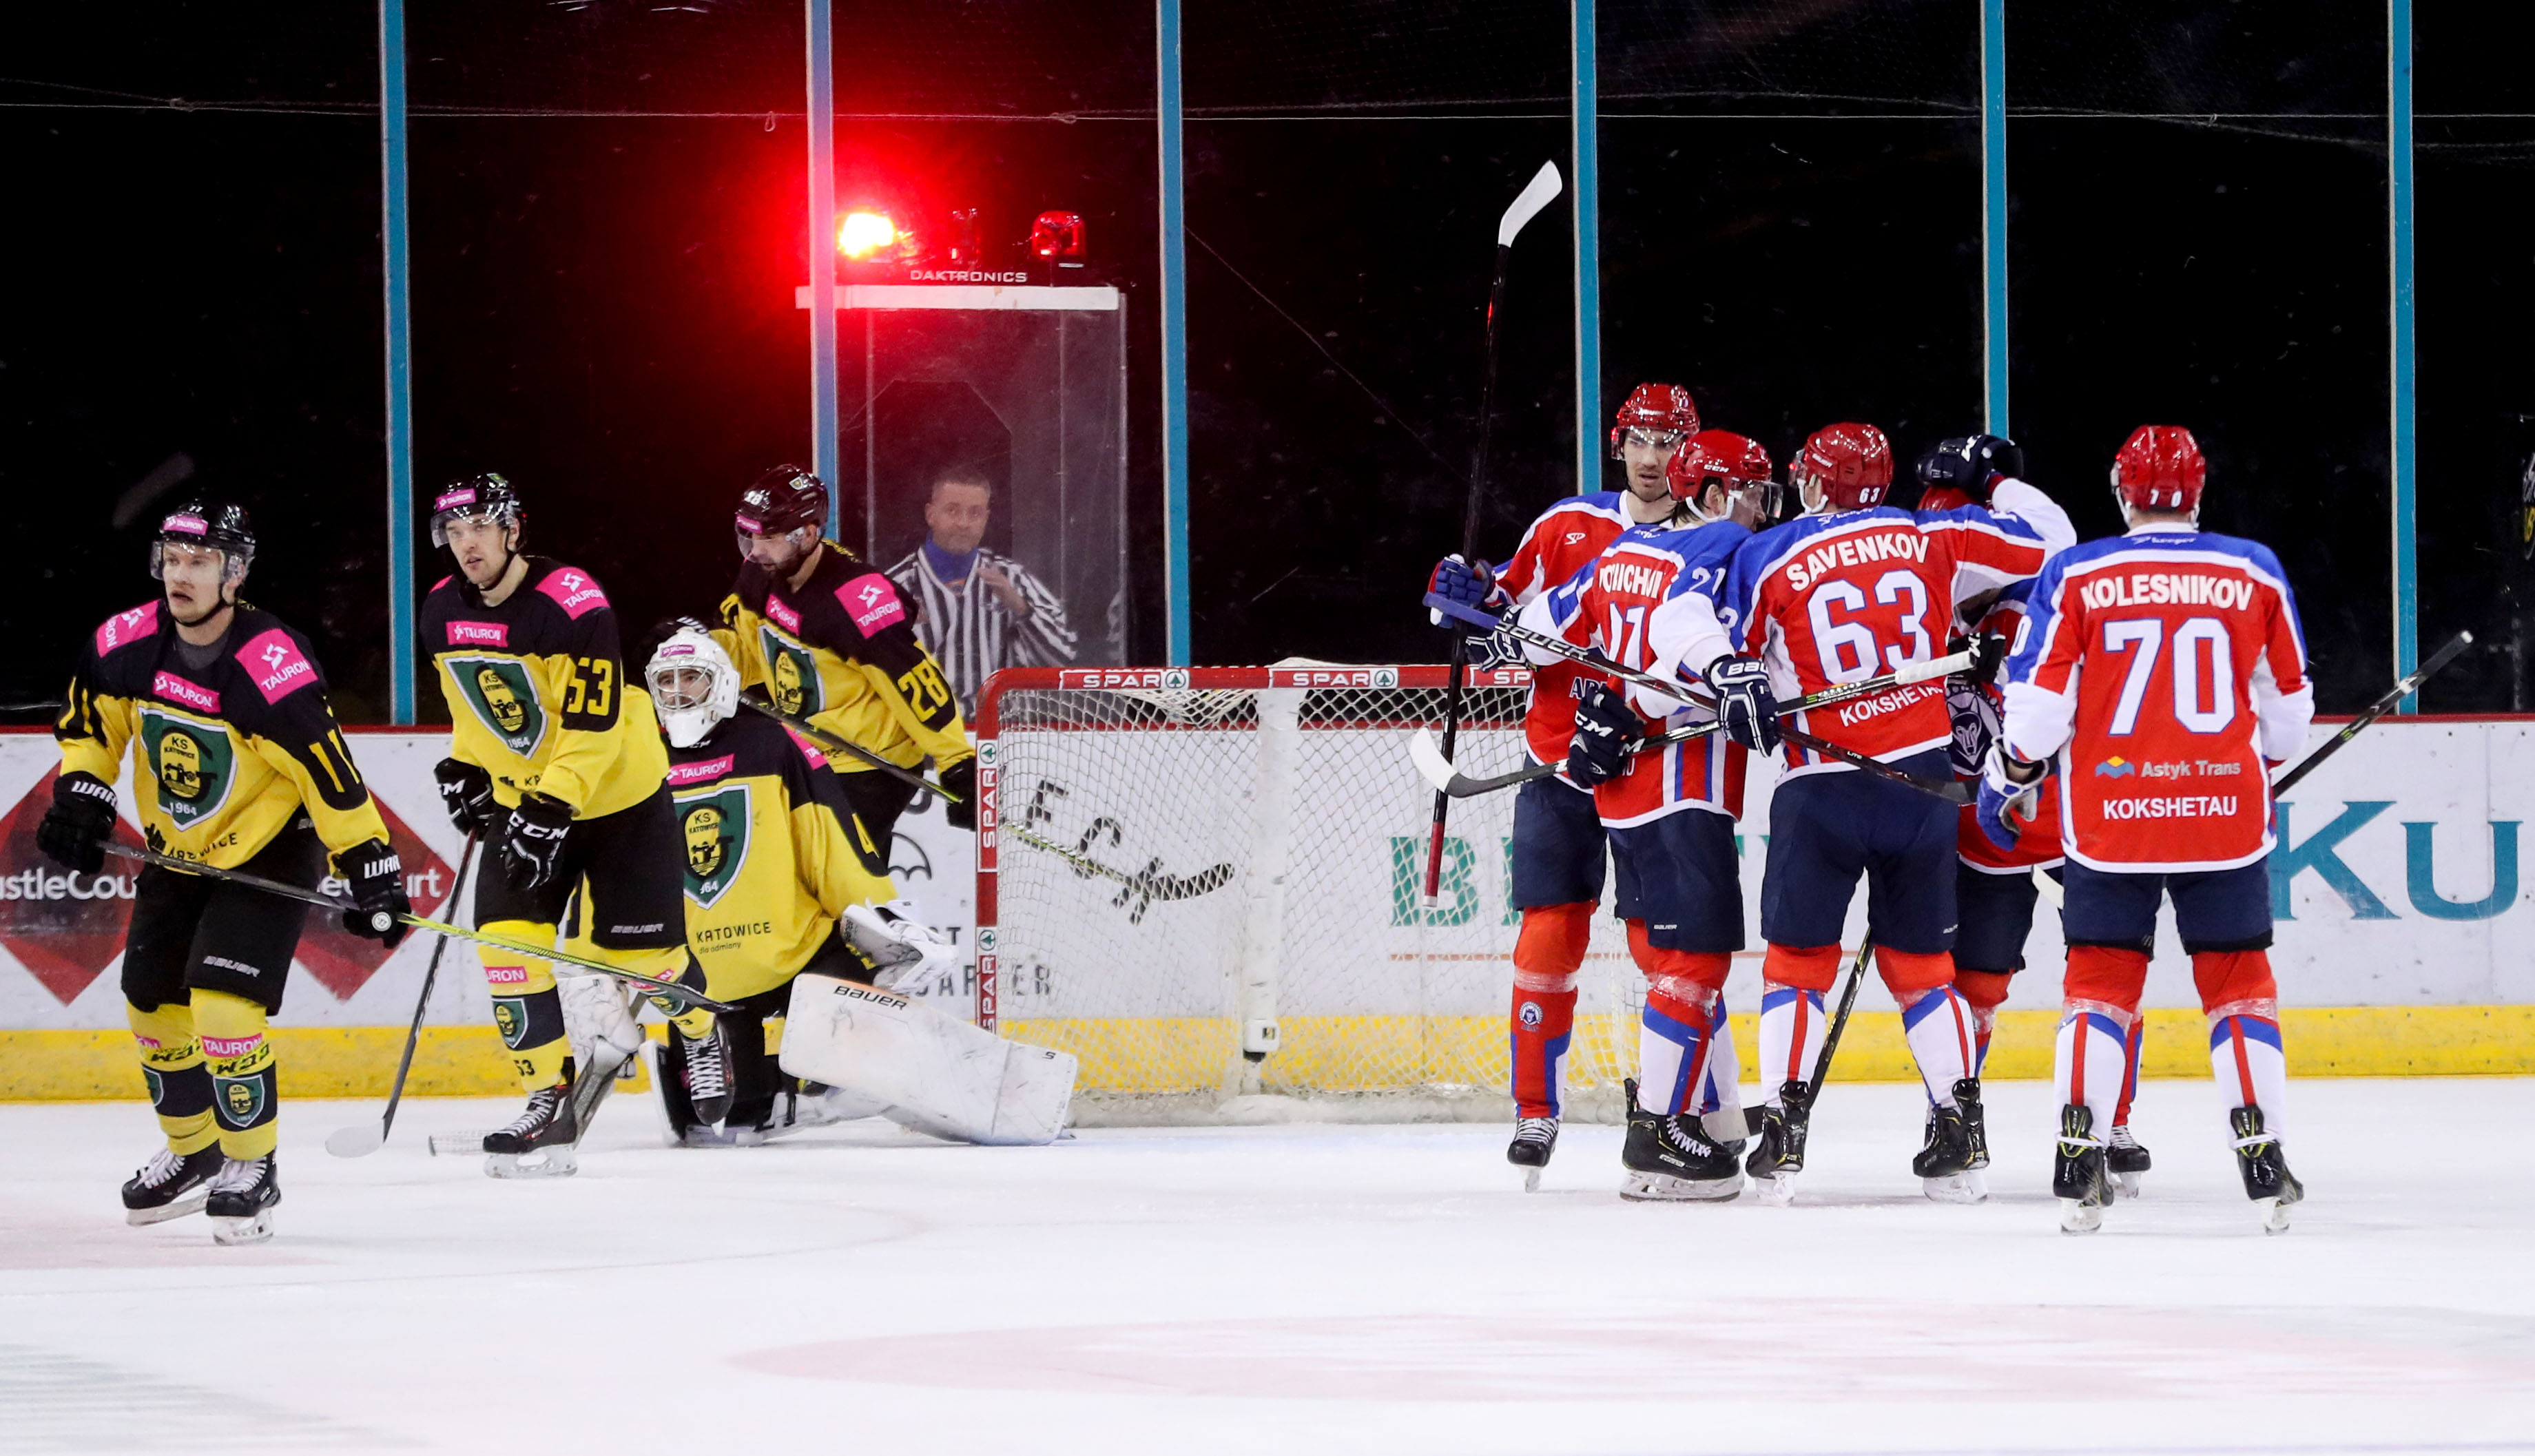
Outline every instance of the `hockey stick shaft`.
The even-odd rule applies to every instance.
[[[2461,632],[2319,748],[2273,782],[2270,791],[2275,801],[2371,725],[2389,712],[2462,653],[2474,640],[2470,632]]]
[[[1824,1084],[1854,1005],[1860,984],[1872,958],[1874,943],[1871,936],[1862,941],[1829,1025],[1825,1030],[1824,1046],[1810,1079],[1810,1093],[1817,1097]]]
[[[1494,416],[1493,399],[1497,381],[1502,318],[1515,240],[1528,220],[1557,196],[1563,183],[1554,162],[1546,162],[1503,213],[1497,233],[1490,294],[1484,324],[1485,347],[1477,452],[1465,499],[1460,547],[1461,560],[1468,563],[1477,557]],[[1446,698],[1443,751],[1448,759],[1455,750],[1467,676],[1468,643],[1466,634],[1454,634]],[[1451,795],[1440,788],[1435,794],[1422,904],[1430,908],[1439,902]]]
[[[544,948],[408,913],[393,918],[412,928],[564,965],[630,983],[648,992],[718,1012],[732,1012],[738,1008],[692,989],[552,948]],[[261,891],[337,912],[349,912],[358,909],[352,902],[242,871],[216,867],[109,842],[99,845],[103,852],[179,873],[228,880]]]
[[[1518,643],[1575,661],[1634,686],[1698,706],[1714,707],[1713,699],[1682,684],[1626,667],[1599,652],[1509,621],[1499,621],[1495,631]],[[1958,806],[1968,801],[1968,795],[1958,782],[1923,779],[1858,752],[1782,723],[1777,730],[1787,742],[1879,777]],[[1439,610],[1461,612],[1468,609],[1430,593],[1426,601]]]
[[[751,697],[743,695],[738,699],[741,704],[788,727],[826,753],[842,753],[880,771],[950,803],[963,803],[962,799],[919,772],[892,762],[863,748]]]
[[[426,968],[426,974],[383,1116],[380,1134],[382,1143],[392,1128],[416,1052],[420,1030],[442,958],[450,942],[450,937],[441,937],[436,940]],[[478,849],[478,836],[470,831],[466,839],[448,903],[456,905],[464,891]]]

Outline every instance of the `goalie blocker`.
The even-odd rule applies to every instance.
[[[785,1072],[887,1105],[882,1115],[905,1126],[945,1138],[986,1145],[1039,1145],[1055,1141],[1065,1124],[1075,1089],[1079,1061],[1069,1053],[1013,1042],[875,987],[806,972],[792,982],[780,1065]]]

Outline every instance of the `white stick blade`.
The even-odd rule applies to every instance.
[[[1451,760],[1445,758],[1429,730],[1421,727],[1409,734],[1408,749],[1412,762],[1420,776],[1438,791],[1448,791],[1455,770]]]
[[[377,1151],[384,1144],[385,1132],[378,1122],[340,1127],[329,1134],[325,1141],[327,1153],[339,1158],[358,1158]]]
[[[1511,246],[1521,228],[1563,191],[1563,179],[1553,160],[1545,163],[1503,214],[1497,238],[1499,247]]]

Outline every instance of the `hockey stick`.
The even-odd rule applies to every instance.
[[[2453,661],[2474,639],[2470,632],[2461,632],[2332,737],[2270,784],[2274,801],[2370,726],[2394,708],[2405,698],[2417,692],[2426,681]]]
[[[962,799],[917,771],[893,763],[871,752],[815,726],[801,718],[784,713],[768,703],[743,694],[738,699],[741,704],[784,725],[827,753],[843,753],[878,770],[941,799],[947,804],[963,803]]]
[[[1459,773],[1436,747],[1430,731],[1422,728],[1413,731],[1408,745],[1412,761],[1423,778],[1455,798],[1474,797],[1561,772],[1562,763],[1536,763],[1500,775],[1476,779]],[[1778,715],[1838,703],[1913,683],[1950,675],[1972,666],[1973,656],[1969,651],[1922,662],[1907,663],[1897,672],[1827,690],[1777,706]],[[1722,729],[1719,721],[1711,720],[1648,736],[1634,753],[1656,753],[1671,746],[1712,735]]]
[[[382,1148],[393,1125],[417,1046],[419,1033],[441,960],[450,940],[448,937],[437,939],[427,964],[426,974],[383,1116],[376,1126],[364,1123],[341,1127],[329,1134],[324,1144],[331,1155],[340,1158],[358,1158]],[[469,832],[448,902],[455,904],[463,893],[479,843],[476,834]]]
[[[544,948],[408,913],[391,917],[387,911],[372,912],[372,925],[383,930],[391,920],[439,935],[500,948],[633,984],[648,993],[718,1012],[735,1012],[738,1008],[693,989],[550,948]],[[185,874],[222,880],[324,909],[349,913],[359,908],[350,901],[241,871],[216,867],[106,841],[98,847],[105,853]]]
[[[1425,599],[1428,606],[1481,626],[1493,622],[1497,633],[1519,644],[1552,653],[1654,693],[1699,706],[1714,708],[1714,700],[1683,684],[1625,667],[1601,653],[1509,620],[1492,618],[1466,605],[1429,592]],[[1840,745],[1834,744],[1781,722],[1778,731],[1787,742],[1879,777],[1958,806],[1970,802],[1970,794],[1958,781],[1924,779]]]
[[[1513,244],[1522,227],[1562,191],[1563,182],[1554,161],[1546,161],[1502,215],[1498,230],[1490,297],[1484,322],[1485,355],[1477,452],[1465,503],[1460,557],[1466,563],[1477,557],[1493,419],[1493,397],[1497,378],[1501,319],[1507,291]],[[1466,634],[1454,633],[1446,699],[1443,754],[1449,759],[1455,750],[1467,671],[1468,642]],[[1430,909],[1439,903],[1445,841],[1451,795],[1439,789],[1435,797],[1422,904]]]
[[[1822,1089],[1853,1008],[1858,989],[1872,956],[1874,942],[1870,935],[1861,944],[1824,1034],[1824,1045],[1809,1078],[1797,1084],[1808,1129],[1811,1112]],[[1757,1135],[1762,1126],[1762,1110],[1759,1108],[1746,1109],[1746,1136]]]

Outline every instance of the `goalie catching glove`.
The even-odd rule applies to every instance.
[[[1579,684],[1580,694],[1566,767],[1567,775],[1579,786],[1590,788],[1626,774],[1632,757],[1644,740],[1644,723],[1621,692],[1602,682],[1590,681]]]

